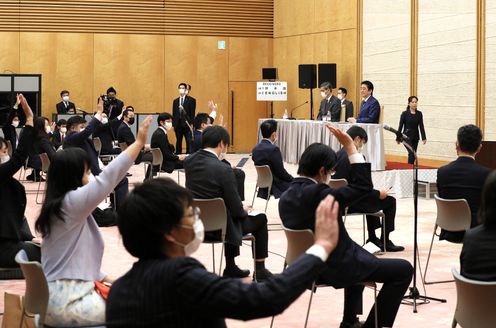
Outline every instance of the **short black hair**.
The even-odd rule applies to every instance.
[[[350,127],[346,132],[353,140],[357,137],[360,137],[366,144],[368,141],[368,136],[365,130],[361,127],[357,125],[354,125]]]
[[[123,111],[123,116],[128,117],[130,112],[134,112],[133,113],[135,112],[129,109],[127,109]]]
[[[198,130],[199,129],[201,129],[201,124],[209,124],[211,119],[209,115],[206,113],[198,113],[194,119],[194,128]]]
[[[86,123],[86,120],[82,117],[77,115],[70,117],[67,121],[67,129],[70,130],[73,124],[74,125],[80,124],[82,123]]]
[[[343,93],[347,95],[347,93],[348,93],[346,88],[342,87],[341,87],[337,90],[339,90]]]
[[[313,143],[306,148],[301,157],[299,163],[297,174],[312,177],[318,174],[321,167],[325,168],[326,172],[330,170],[335,166],[336,162],[336,153],[328,146],[324,144],[320,143]]]
[[[164,113],[160,113],[157,118],[157,123],[159,126],[161,121],[162,122],[166,120],[173,119],[172,115],[166,112],[162,112]]]
[[[126,105],[126,109],[134,112],[134,107],[132,105],[128,105],[127,107]]]
[[[106,92],[108,94],[112,92],[116,94],[118,93],[116,91],[112,86],[108,88]]]
[[[67,125],[67,120],[63,119],[59,119],[56,124],[59,128],[61,125]]]
[[[141,259],[163,258],[164,254],[162,252],[164,241],[164,234],[170,233],[173,227],[179,225],[184,214],[184,208],[191,206],[193,201],[191,192],[180,186],[175,182],[169,178],[148,179],[142,184],[135,187],[128,195],[122,205],[118,208],[117,215],[117,224],[124,246],[129,253],[134,256]]]
[[[230,137],[228,131],[224,127],[217,125],[206,128],[203,132],[202,137],[202,148],[216,148],[221,141],[226,145],[230,145]]]
[[[270,119],[268,120],[263,121],[260,127],[261,133],[263,138],[270,138],[271,134],[277,131],[277,121],[273,120],[274,119]]]
[[[67,90],[62,90],[60,93],[61,98],[64,94],[69,94],[69,91]]]
[[[328,89],[332,90],[333,89],[333,85],[330,82],[326,81],[322,83],[321,82],[320,88]]]
[[[471,153],[475,153],[481,144],[482,140],[482,132],[480,128],[472,124],[468,124],[463,126],[458,129],[457,136],[458,145],[463,152]]]
[[[186,83],[182,82],[180,84],[179,82],[178,89],[182,86],[184,86],[185,89],[188,89],[188,85]]]
[[[496,228],[496,171],[492,171],[488,176],[485,181],[484,186],[482,192],[481,201],[479,211],[479,221],[487,227],[492,229]]]
[[[373,83],[367,80],[365,80],[361,82],[361,85],[365,85],[366,86],[368,90],[372,91],[374,90],[374,86]]]
[[[187,90],[190,91],[191,91],[192,88],[190,84],[187,84]]]

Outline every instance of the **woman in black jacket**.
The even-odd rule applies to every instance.
[[[405,111],[402,112],[400,119],[398,130],[399,132],[405,134],[409,138],[408,142],[416,152],[418,147],[419,139],[419,128],[423,143],[425,145],[427,141],[423,121],[423,117],[422,112],[418,111],[417,108],[418,98],[415,96],[410,96],[408,99],[408,105]],[[408,164],[414,164],[415,158],[414,154],[407,148],[408,152]],[[400,144],[400,139],[396,139],[397,143]]]

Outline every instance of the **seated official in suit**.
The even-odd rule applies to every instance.
[[[288,188],[293,178],[286,170],[284,166],[281,153],[279,148],[273,144],[277,138],[277,121],[271,119],[263,122],[260,127],[261,132],[263,139],[252,150],[252,159],[256,166],[267,165],[269,166],[273,177],[273,181],[271,189],[271,194],[273,194],[276,199],[280,197],[283,192]],[[268,198],[268,188],[261,188],[258,193],[258,197],[266,199]]]
[[[382,210],[385,216],[386,245],[383,245],[384,235],[380,239],[375,235],[375,230],[381,227],[379,218],[375,216],[367,215],[368,242],[371,242],[384,251],[384,247],[389,252],[394,252],[403,251],[404,247],[395,245],[389,238],[390,233],[395,229],[396,199],[388,194],[388,190],[375,190],[375,189],[351,203],[347,213],[373,213]],[[343,148],[337,152],[337,163],[335,167],[335,174],[331,177],[334,179],[340,179],[344,178],[349,182],[352,178],[352,169],[345,149]],[[347,133],[352,138],[358,152],[368,140],[367,132],[362,128],[356,125],[348,129]]]
[[[65,90],[64,90],[60,92],[61,100],[61,102],[57,103],[56,106],[57,114],[75,114],[76,112],[76,108],[75,104],[69,101],[70,97],[69,96],[69,91]]]
[[[138,258],[130,270],[113,284],[108,297],[106,310],[107,328],[126,327],[168,327],[195,328],[199,327],[218,328],[226,327],[224,318],[247,320],[271,316],[281,313],[311,285],[325,265],[325,260],[336,246],[339,232],[337,221],[338,204],[330,197],[321,202],[315,215],[316,236],[314,244],[281,274],[258,284],[246,283],[239,279],[224,278],[207,271],[199,261],[191,257],[203,241],[204,231],[200,213],[192,206],[192,196],[190,192],[169,179],[160,178],[147,181],[135,187],[118,213],[118,225],[124,246],[131,255]]]
[[[340,119],[341,107],[339,100],[332,94],[332,90],[333,86],[330,82],[323,82],[320,86],[320,92],[323,99],[321,100],[319,112],[316,120],[322,120],[326,119],[326,120],[335,122],[339,122]]]
[[[336,288],[344,288],[344,313],[340,328],[351,327],[361,327],[356,316],[362,312],[362,294],[364,287],[361,283],[366,282],[379,282],[384,283],[377,298],[378,323],[380,327],[392,327],[400,304],[412,278],[413,269],[409,262],[401,259],[379,259],[351,240],[340,215],[338,219],[340,231],[338,245],[327,261],[327,269],[320,274],[318,281],[332,286]],[[333,195],[340,205],[341,210],[355,200],[372,191],[373,186],[371,180],[370,163],[365,163],[363,156],[359,154],[350,136],[338,129],[328,126],[331,131],[341,143],[347,152],[351,166],[351,178],[348,185],[337,189],[331,189],[327,183],[332,175],[332,169],[336,163],[336,156],[333,150],[327,145],[316,143],[309,146],[302,155],[299,162],[298,172],[299,176],[294,179],[290,187],[281,197],[279,203],[279,214],[285,227],[293,229],[314,229],[314,213],[320,201],[329,195]],[[373,307],[363,327],[374,327],[375,316]]]
[[[135,116],[134,112],[129,110],[124,110],[122,117],[122,122],[119,127],[117,133],[117,138],[119,143],[125,143],[129,146],[131,144],[135,142],[135,137],[131,130],[130,126],[134,124],[135,120]],[[143,149],[139,155],[136,159],[135,164],[139,164],[144,161],[147,162],[152,162],[152,155],[150,152]]]
[[[63,146],[64,150],[65,148],[76,147],[81,148],[86,151],[90,159],[90,168],[91,172],[94,176],[98,176],[102,171],[100,167],[101,162],[95,149],[93,141],[90,137],[94,131],[95,127],[101,124],[101,115],[103,112],[103,103],[101,99],[99,99],[98,108],[97,112],[87,125],[85,119],[79,116],[74,116],[68,119],[67,126],[68,131]],[[117,204],[112,204],[118,208],[128,193],[128,180],[124,177],[116,186],[114,189],[115,197]]]
[[[490,172],[489,169],[475,162],[475,157],[482,147],[482,132],[477,126],[470,124],[459,128],[457,135],[456,149],[458,157],[455,161],[439,168],[437,174],[437,187],[439,197],[447,199],[466,199],[470,208],[471,214],[471,226],[472,228],[478,225],[477,215],[479,210],[482,189],[485,181]],[[449,232],[441,229],[440,240],[444,239],[453,242],[461,243],[463,239],[464,232]]]
[[[195,130],[194,131],[192,145],[192,153],[202,149],[202,134],[205,129],[213,124],[216,114],[217,105],[210,101],[209,102],[209,108],[213,110],[210,114],[202,113],[198,113],[194,121]],[[222,161],[232,167],[235,176],[237,188],[239,194],[242,201],[246,200],[245,199],[244,186],[246,176],[244,171],[234,166],[228,161],[223,157]],[[219,120],[219,125],[223,127],[223,118],[221,114]]]
[[[337,97],[340,101],[342,107],[344,104],[346,110],[345,115],[345,121],[347,121],[349,117],[354,117],[354,107],[352,101],[346,99],[347,93],[347,89],[343,87],[339,87],[337,94]]]
[[[115,138],[112,130],[112,123],[115,122],[120,122],[118,117],[111,122],[109,122],[107,115],[103,111],[102,115],[102,119],[101,124],[95,127],[95,130],[92,136],[94,138],[98,137],[101,142],[101,148],[100,155],[113,155],[121,153],[121,149],[114,146],[114,140],[118,139]]]
[[[469,230],[465,234],[463,241],[463,246],[460,257],[461,274],[470,279],[485,281],[496,281],[496,186],[496,172],[492,171],[486,180],[482,193],[479,216],[480,225]]]
[[[267,219],[266,214],[259,214],[255,216],[249,215],[250,207],[244,206],[237,191],[235,178],[232,168],[221,160],[227,150],[230,143],[230,136],[226,129],[220,126],[211,126],[204,130],[202,137],[203,149],[189,156],[184,161],[184,165],[186,177],[186,187],[192,192],[194,197],[200,199],[223,198],[228,214],[225,242],[225,249],[226,267],[223,274],[225,276],[242,278],[250,274],[249,270],[241,270],[235,263],[235,257],[239,255],[239,248],[243,234],[252,233],[256,239],[255,252],[257,282],[270,278],[273,274],[265,268],[265,260],[268,256],[268,242]]]
[[[348,118],[348,122],[355,123],[379,123],[380,117],[380,113],[381,109],[378,101],[373,95],[374,86],[373,86],[372,82],[366,80],[361,82],[360,93],[363,100],[361,104],[359,113],[356,119],[352,117]]]
[[[152,135],[151,140],[151,148],[160,148],[163,158],[162,164],[161,168],[156,167],[157,171],[159,169],[168,173],[172,173],[176,169],[183,169],[183,161],[187,156],[183,154],[178,155],[174,154],[174,147],[169,143],[168,136],[168,131],[170,131],[172,127],[172,115],[165,112],[158,115],[157,120],[158,127]]]
[[[64,119],[59,119],[56,124],[55,130],[53,132],[51,140],[52,145],[56,150],[60,148],[63,144],[67,130],[67,121]]]
[[[11,158],[8,153],[6,139],[0,138],[0,200],[1,208],[0,231],[0,268],[6,268],[19,267],[14,258],[18,251],[22,249],[25,250],[30,260],[36,261],[40,261],[41,257],[40,248],[29,242],[34,238],[31,232],[24,214],[27,202],[25,188],[14,176],[17,171],[24,165],[30,149],[33,143],[35,132],[33,128],[33,114],[27,102],[23,96],[19,94],[18,98],[26,117],[26,123],[20,135],[18,146],[13,152]]]

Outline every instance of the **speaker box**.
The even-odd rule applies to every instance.
[[[330,82],[334,88],[338,87],[337,86],[336,75],[337,69],[337,65],[332,63],[319,63],[318,66],[318,80],[319,86],[324,82]]]
[[[265,80],[277,80],[277,68],[262,68],[262,79]]]
[[[300,64],[298,68],[299,68],[299,88],[304,89],[311,89],[316,88],[316,65],[314,64]]]

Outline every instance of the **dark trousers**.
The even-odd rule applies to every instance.
[[[15,256],[21,249],[25,250],[30,261],[41,261],[41,251],[40,247],[23,241],[17,241],[5,239],[0,239],[0,268],[14,268],[19,266],[15,261]]]
[[[369,196],[365,196],[355,203],[351,204],[347,213],[376,212],[382,210],[385,216],[385,230],[387,237],[390,232],[394,231],[395,227],[396,201],[395,197],[387,196],[384,200],[380,200],[371,194]],[[369,235],[369,238],[375,236],[375,229],[380,228],[380,219],[375,216],[366,215],[367,223],[367,227]]]
[[[128,180],[127,178],[123,178],[116,186],[114,189],[115,196],[116,200],[116,204],[114,204],[115,208],[117,208],[122,204],[128,193]]]
[[[243,235],[250,233],[255,237],[255,259],[264,259],[268,257],[268,239],[267,222],[267,218],[265,214],[260,214],[256,216],[249,216],[243,220],[242,225],[242,231]],[[239,255],[239,246],[227,243],[225,243],[225,258],[233,258]]]
[[[188,154],[190,153],[191,137],[192,139],[191,132],[191,131],[187,126],[183,127],[179,126],[175,128],[176,140],[176,154],[181,154],[182,152],[182,147],[183,135],[186,141],[186,153]]]
[[[378,268],[361,282],[375,282],[384,283],[377,297],[378,323],[378,327],[392,327],[398,310],[404,295],[407,290],[412,278],[413,270],[412,266],[408,261],[400,259],[380,259]],[[354,285],[349,287],[345,288],[344,313],[344,317],[353,317],[362,313],[362,296],[364,285]],[[375,309],[372,307],[363,328],[374,327],[375,321]]]
[[[407,149],[408,153],[408,163],[410,164],[414,164],[415,160],[415,156],[414,155],[409,149],[405,147]],[[409,142],[408,142],[412,147],[415,151],[416,153],[419,141],[419,140],[420,139],[417,138],[413,139]]]

